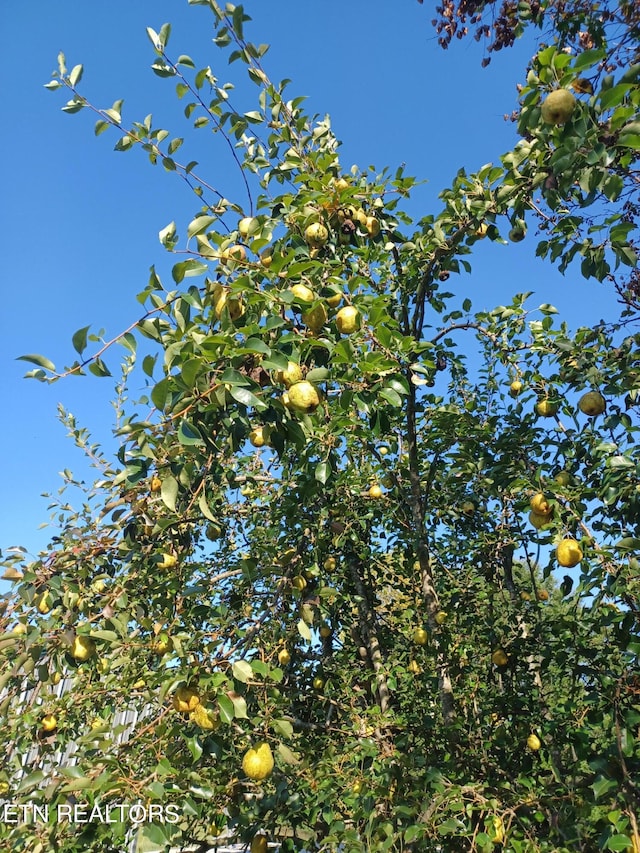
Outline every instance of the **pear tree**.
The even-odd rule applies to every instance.
[[[223,839],[253,849],[375,851],[511,851],[640,850],[638,780],[640,770],[638,385],[637,282],[631,189],[637,182],[638,66],[624,65],[638,32],[629,23],[624,40],[609,43],[606,26],[596,42],[565,52],[564,28],[532,58],[515,112],[521,139],[513,150],[441,191],[441,208],[416,220],[404,209],[417,180],[401,171],[347,169],[329,120],[312,116],[268,73],[267,46],[249,41],[250,19],[244,6],[192,0],[212,14],[216,46],[256,87],[253,104],[239,104],[208,67],[169,47],[171,27],[148,28],[154,72],[177,91],[191,133],[214,133],[243,175],[243,197],[226,199],[207,164],[190,161],[184,137],[123,115],[121,102],[99,108],[81,86],[83,69],[61,57],[49,88],[66,97],[65,112],[94,115],[96,133],[114,132],[117,151],[141,152],[193,191],[193,217],[162,229],[159,242],[173,257],[170,281],[153,270],[138,296],[143,314],[112,343],[93,344],[85,328],[73,335],[74,361],[58,368],[45,356],[28,356],[31,377],[47,383],[86,373],[102,378],[118,372],[117,454],[102,452],[70,414],[62,412],[71,437],[97,469],[78,508],[62,495],[53,504],[58,533],[40,555],[3,555],[4,576],[13,583],[0,612],[0,731],[7,760],[0,771],[0,798],[54,808],[79,800],[93,807],[116,803],[176,808],[176,820],[0,823],[0,840],[16,849],[75,851],[213,849]],[[541,238],[532,252],[574,275],[594,276],[620,289],[621,314],[573,331],[553,307],[516,291],[509,303],[478,312],[468,296],[473,250],[482,239],[500,244],[512,229],[528,241],[536,222]],[[592,91],[579,91],[570,83],[589,75]]]

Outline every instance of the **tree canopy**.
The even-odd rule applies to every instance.
[[[519,87],[518,145],[472,175],[462,170],[440,195],[441,208],[414,221],[405,206],[417,181],[402,170],[344,170],[330,121],[306,114],[302,101],[268,75],[267,46],[248,41],[249,17],[243,6],[191,0],[212,13],[216,46],[256,87],[252,109],[239,108],[232,88],[188,55],[170,52],[170,25],[148,30],[155,73],[176,88],[190,131],[211,132],[243,178],[244,195],[232,201],[219,193],[210,165],[180,156],[189,143],[146,119],[126,123],[120,102],[97,108],[81,90],[82,65],[68,67],[64,55],[48,88],[66,95],[66,113],[95,113],[95,133],[116,132],[116,151],[138,151],[185,182],[196,197],[193,219],[162,229],[160,243],[176,256],[169,284],[154,271],[138,296],[144,314],[110,343],[81,328],[72,337],[77,360],[59,369],[44,355],[26,355],[32,378],[51,383],[72,375],[110,376],[119,360],[115,458],[104,453],[70,414],[62,413],[70,433],[97,470],[79,507],[61,497],[54,510],[59,532],[38,556],[3,555],[12,592],[1,601],[0,714],[7,761],[0,772],[0,795],[12,804],[174,806],[179,820],[99,821],[0,822],[0,838],[18,851],[121,851],[134,830],[137,850],[208,849],[224,838],[252,844],[251,849],[375,851],[640,851],[639,530],[640,514],[638,277],[635,232],[640,144],[638,14],[633,4],[523,3],[442,4],[435,22],[443,47],[473,25],[495,50],[509,45],[526,27],[539,26],[543,37]],[[620,314],[573,331],[551,304],[534,305],[526,292],[489,311],[475,311],[467,293],[475,245],[526,241],[567,275],[596,278],[619,292]]]

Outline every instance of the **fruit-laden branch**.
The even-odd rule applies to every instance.
[[[348,559],[348,565],[353,582],[356,589],[360,636],[365,647],[375,675],[376,683],[376,690],[379,707],[383,713],[389,709],[390,695],[387,681],[383,669],[382,655],[375,627],[376,623],[376,617],[369,603],[369,598],[359,570],[360,564],[356,555],[352,554]]]
[[[436,626],[435,616],[440,608],[429,557],[429,551],[424,530],[426,504],[422,496],[419,463],[416,421],[416,388],[411,381],[411,377],[407,376],[409,391],[407,398],[407,435],[410,483],[410,505],[415,539],[414,546],[420,573],[422,596],[425,602],[429,627],[433,630]],[[439,650],[436,657],[442,714],[446,724],[452,723],[455,718],[454,698],[452,684],[447,663]]]

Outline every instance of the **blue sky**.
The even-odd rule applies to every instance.
[[[108,107],[118,98],[125,98],[124,122],[154,114],[154,123],[189,138],[172,82],[157,78],[149,68],[154,56],[144,28],[172,22],[169,54],[188,53],[199,67],[210,64],[220,80],[243,80],[241,65],[228,66],[212,43],[211,16],[204,7],[188,7],[186,0],[112,0],[108,5],[62,0],[54,5],[37,0],[0,5],[0,39],[6,72],[4,131],[0,136],[2,196],[0,227],[5,239],[1,262],[0,371],[6,411],[0,422],[0,445],[3,449],[4,488],[0,489],[0,548],[21,544],[33,551],[45,546],[49,533],[37,528],[48,519],[47,503],[39,494],[58,490],[63,467],[82,474],[84,461],[55,418],[59,401],[102,441],[109,442],[113,381],[90,377],[46,385],[21,379],[28,366],[14,359],[29,351],[45,354],[58,365],[72,362],[71,334],[86,324],[112,337],[140,315],[135,295],[145,286],[152,263],[168,280],[171,259],[158,243],[158,231],[174,219],[182,234],[199,205],[177,178],[149,165],[140,152],[113,153],[116,135],[93,136],[94,119],[85,113],[70,117],[59,110],[66,99],[43,88],[56,66],[57,51],[65,51],[69,66],[84,63],[83,93],[98,106]],[[516,142],[514,126],[502,118],[518,106],[515,85],[521,79],[533,45],[531,41],[495,57],[488,69],[481,69],[482,47],[469,39],[444,52],[438,48],[430,22],[431,11],[414,0],[326,0],[322,5],[289,0],[249,0],[244,7],[254,20],[247,28],[248,39],[273,45],[264,62],[272,79],[290,78],[289,96],[308,95],[308,110],[331,116],[335,133],[343,142],[341,157],[344,168],[406,164],[406,172],[429,182],[417,190],[407,209],[416,216],[438,211],[437,192],[449,183],[461,165],[471,170],[495,159]],[[482,243],[472,258],[473,275],[457,279],[477,310],[510,301],[512,293],[533,290],[532,304],[552,302],[573,328],[615,313],[613,293],[602,285],[581,280],[577,269],[564,277],[534,258],[534,240],[506,247]],[[230,162],[209,150],[206,136],[197,140],[201,171],[233,199],[239,182]]]

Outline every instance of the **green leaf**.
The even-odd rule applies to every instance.
[[[162,245],[168,248],[172,248],[176,243],[178,239],[176,232],[176,223],[173,221],[159,231],[158,236]]]
[[[39,788],[44,778],[44,774],[42,771],[38,770],[22,778],[16,790],[17,793],[21,793],[35,788]]]
[[[272,720],[271,725],[274,731],[285,738],[289,738],[293,737],[293,727],[291,723],[287,720],[281,719]]]
[[[394,407],[398,408],[402,406],[402,400],[398,393],[394,390],[388,387],[383,387],[379,392],[379,396],[387,402]]]
[[[61,792],[68,793],[81,790],[87,790],[95,785],[95,780],[85,777],[81,778],[75,779],[63,785],[60,789]]]
[[[163,502],[170,510],[175,511],[177,498],[179,490],[179,485],[176,479],[172,476],[168,476],[163,479],[161,489],[161,497]]]
[[[600,104],[602,109],[605,110],[609,109],[622,103],[629,90],[629,84],[618,84],[612,88],[600,93]]]
[[[286,764],[294,766],[300,764],[300,758],[293,752],[283,743],[279,743],[277,748],[277,752],[279,756]]]
[[[594,793],[596,800],[601,799],[603,796],[617,787],[616,781],[612,779],[599,776],[594,783],[590,786]]]
[[[158,50],[160,40],[157,32],[151,27],[147,27],[146,30],[147,35],[154,48],[154,49]]]
[[[184,446],[200,445],[204,444],[204,440],[197,426],[185,419],[183,419],[180,424],[178,431],[178,439],[180,444]]]
[[[76,331],[72,337],[72,343],[75,350],[81,355],[86,348],[87,344],[87,336],[90,326],[86,326]]]
[[[240,5],[233,7],[232,21],[233,31],[242,42],[243,36],[243,19],[244,21],[243,7]]]
[[[330,463],[326,462],[320,462],[316,465],[314,477],[317,481],[324,485],[327,481],[331,475],[332,471]]]
[[[305,378],[308,381],[315,384],[326,381],[331,375],[330,371],[326,368],[321,367],[319,368],[315,368],[308,372]]]
[[[159,60],[151,65],[153,72],[158,76],[162,78],[167,78],[175,76],[175,70],[169,65],[163,61]]]
[[[226,723],[230,723],[234,720],[235,714],[234,704],[228,696],[224,695],[219,695],[217,698],[217,702],[221,720]]]
[[[211,521],[217,521],[216,517],[212,512],[206,497],[206,495],[204,492],[200,494],[198,505],[200,510],[205,517],[206,518]]]
[[[164,23],[160,29],[159,38],[160,43],[163,49],[166,47],[170,38],[171,30],[171,25],[168,23]]]
[[[202,275],[208,272],[208,266],[202,262],[194,259],[191,259],[186,261],[180,262],[173,267],[172,271],[172,275],[175,282],[178,283],[182,282],[185,277],[192,277]]]
[[[233,705],[235,718],[240,719],[248,719],[247,711],[247,707],[245,699],[238,694],[234,693],[230,697]]]
[[[164,409],[168,396],[170,385],[168,378],[164,378],[155,385],[151,392],[151,400],[156,408],[161,411]]]
[[[40,355],[34,354],[29,354],[18,357],[16,360],[23,360],[43,368],[51,372],[55,372],[55,365],[51,361]]]
[[[424,834],[424,829],[422,826],[414,824],[406,829],[404,835],[404,839],[406,843],[411,843]]]
[[[600,62],[606,54],[602,49],[592,49],[583,51],[578,55],[572,67],[572,71],[577,73],[593,66]]]
[[[615,546],[618,549],[626,551],[640,551],[640,539],[632,537],[625,537],[617,542]]]
[[[242,352],[247,352],[261,354],[266,356],[270,356],[271,350],[269,346],[265,342],[258,338],[249,338],[241,349]]]
[[[117,124],[119,125],[122,120],[121,109],[124,102],[120,99],[115,102],[114,103],[111,108],[105,109],[103,112]]]
[[[104,362],[101,358],[95,358],[89,366],[89,371],[94,375],[98,377],[109,377],[112,375],[108,368]]]
[[[69,75],[69,82],[71,86],[75,87],[80,81],[82,77],[83,71],[83,67],[81,64],[77,64],[72,70]]]
[[[201,215],[193,219],[189,225],[187,231],[188,237],[192,237],[205,231],[216,221],[216,217],[205,215]]]
[[[631,845],[631,840],[628,836],[620,834],[615,834],[608,839],[603,849],[614,851],[625,851],[629,849]]]
[[[185,737],[184,740],[192,756],[194,763],[199,760],[203,753],[203,749],[199,741],[198,737],[195,735],[189,738]]]
[[[240,682],[245,683],[253,677],[253,671],[251,665],[246,661],[240,660],[234,662],[232,666],[233,677]]]
[[[299,633],[303,638],[309,642],[311,641],[311,632],[309,627],[303,619],[300,619],[297,624],[297,629]]]
[[[85,105],[84,101],[76,98],[67,102],[61,109],[66,113],[73,114],[79,112]]]
[[[248,407],[252,407],[257,411],[264,411],[269,407],[251,392],[247,388],[235,386],[231,388],[229,393],[236,401]]]

